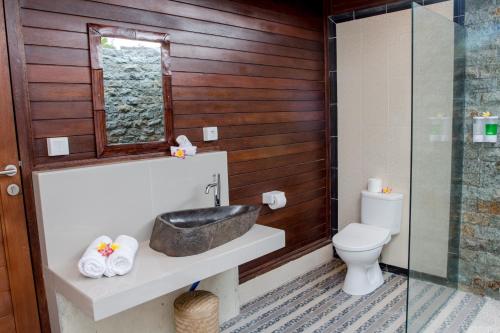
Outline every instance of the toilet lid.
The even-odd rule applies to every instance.
[[[335,235],[332,239],[334,246],[338,249],[346,251],[365,251],[374,249],[378,247],[382,246],[390,240],[390,230],[370,225],[357,223],[351,223]]]

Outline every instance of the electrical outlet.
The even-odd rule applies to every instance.
[[[58,156],[69,155],[69,142],[67,137],[59,137],[55,138],[47,138],[47,144],[48,156]]]
[[[203,130],[203,135],[204,141],[213,141],[218,140],[218,128],[216,127],[204,127]]]

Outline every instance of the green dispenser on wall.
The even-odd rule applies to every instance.
[[[498,126],[498,116],[474,116],[473,119],[473,142],[482,142],[495,143],[497,142]]]

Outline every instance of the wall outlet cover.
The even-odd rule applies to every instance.
[[[47,138],[47,144],[48,156],[60,156],[69,155],[69,142],[67,137],[59,137],[55,138]]]
[[[216,127],[204,127],[203,130],[203,137],[204,141],[213,141],[218,140],[218,128]]]

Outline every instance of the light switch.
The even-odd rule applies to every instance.
[[[216,127],[204,127],[203,130],[203,135],[204,141],[213,141],[218,140],[218,128]]]
[[[69,155],[69,142],[67,137],[59,137],[55,138],[47,138],[47,144],[48,156],[58,156]]]

